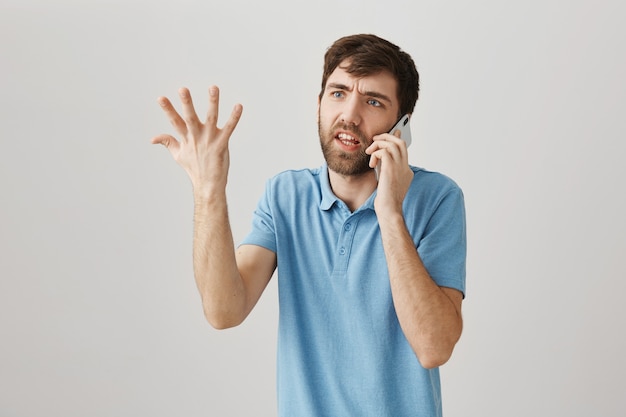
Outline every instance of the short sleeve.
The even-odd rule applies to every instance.
[[[277,251],[277,246],[274,219],[273,219],[271,207],[271,180],[267,180],[265,191],[258,202],[257,206],[253,213],[252,228],[248,235],[244,238],[240,245],[247,245],[247,244],[260,246],[275,252]]]
[[[461,188],[455,187],[444,194],[434,211],[426,226],[424,233],[417,248],[424,265],[433,279],[438,285],[457,289],[465,295],[466,261],[467,244],[466,239],[466,219],[464,197]]]

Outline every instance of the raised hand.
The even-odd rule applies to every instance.
[[[206,119],[203,123],[197,116],[189,90],[185,88],[179,89],[179,97],[182,104],[182,110],[181,115],[177,112],[168,98],[160,96],[157,100],[179,136],[179,140],[168,134],[161,134],[152,138],[151,143],[166,146],[176,162],[183,167],[191,179],[195,192],[209,191],[215,188],[225,189],[229,165],[229,159],[228,142],[241,116],[243,108],[240,104],[235,105],[229,118],[222,128],[217,128],[219,104],[219,90],[217,86],[210,86],[209,91],[209,105]]]

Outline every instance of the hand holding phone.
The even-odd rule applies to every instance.
[[[409,120],[410,122],[410,114],[406,114],[401,117],[391,129],[388,133],[393,135],[396,130],[400,130],[401,138],[406,143],[407,149],[410,145],[412,141]],[[381,161],[379,161],[375,168],[376,178],[378,180],[380,169]]]

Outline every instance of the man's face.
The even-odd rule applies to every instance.
[[[386,132],[392,128],[399,114],[399,105],[396,92],[397,82],[391,73],[385,71],[374,75],[357,78],[347,73],[340,64],[328,78],[318,109],[318,128],[322,150],[325,158],[330,169],[342,175],[359,175],[369,172],[369,156],[364,151],[372,142],[372,136]]]

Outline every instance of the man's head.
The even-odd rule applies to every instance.
[[[367,34],[359,34],[340,38],[329,47],[324,56],[324,68],[319,98],[321,99],[326,87],[327,79],[342,62],[350,62],[345,71],[357,77],[372,75],[384,71],[390,72],[397,82],[397,97],[399,104],[399,117],[404,114],[412,114],[419,95],[419,75],[414,62],[411,56],[392,43],[375,35]]]
[[[335,172],[347,176],[367,174],[373,172],[369,166],[369,156],[365,152],[375,135],[388,132],[401,115],[413,112],[418,96],[419,84],[419,77],[413,61],[410,56],[391,43],[373,35],[355,35],[339,39],[330,47],[325,55],[324,73],[322,80],[322,89],[319,96],[318,126],[322,151],[330,169]]]

